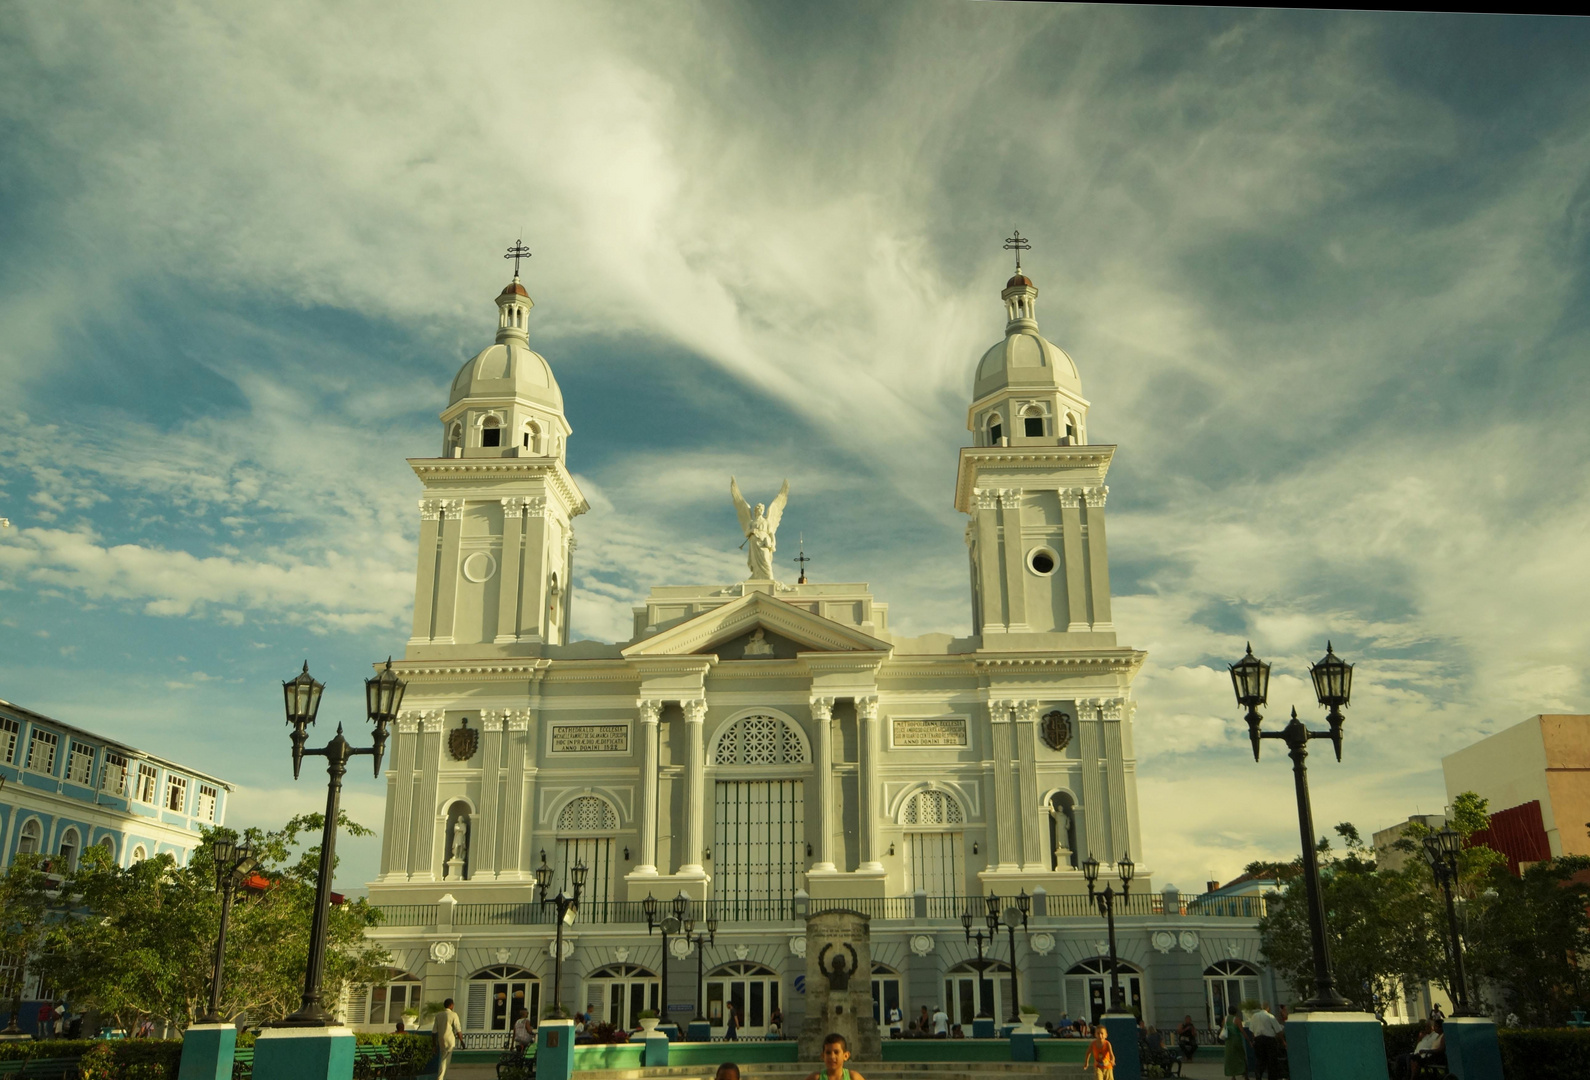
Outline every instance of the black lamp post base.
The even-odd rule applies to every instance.
[[[1317,996],[1308,1000],[1296,1007],[1295,1012],[1328,1012],[1333,1011],[1340,1012],[1355,1011],[1352,1002],[1332,990],[1328,994]]]
[[[324,1010],[317,1002],[303,1007],[270,1026],[277,1027],[317,1027],[336,1026],[338,1022],[335,1016]]]

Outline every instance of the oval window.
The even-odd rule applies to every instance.
[[[1046,548],[1034,549],[1029,555],[1028,560],[1029,568],[1036,574],[1040,576],[1048,576],[1053,574],[1057,566],[1057,559],[1054,552]]]

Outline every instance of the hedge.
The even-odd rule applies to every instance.
[[[1590,1075],[1590,1029],[1556,1028],[1502,1029],[1498,1034],[1505,1076],[1519,1080],[1583,1080]]]
[[[21,1040],[0,1042],[0,1060],[67,1057],[79,1058],[82,1080],[175,1080],[179,1072],[182,1040],[127,1039],[109,1040],[73,1040]],[[427,1033],[396,1033],[374,1032],[355,1034],[358,1045],[386,1045],[397,1067],[391,1072],[394,1077],[416,1076],[434,1055],[434,1039]],[[255,1033],[246,1031],[239,1034],[238,1045],[247,1047],[255,1043]]]

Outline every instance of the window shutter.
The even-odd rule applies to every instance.
[[[347,991],[346,1010],[347,1023],[361,1025],[366,1023],[366,1015],[368,988],[364,986],[355,985],[349,987]]]
[[[464,1024],[466,1030],[477,1031],[485,1029],[486,1007],[490,984],[483,982],[476,982],[469,985],[465,1019]]]

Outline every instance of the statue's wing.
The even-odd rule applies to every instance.
[[[766,514],[770,532],[775,532],[779,526],[789,493],[789,486],[786,478],[779,493],[768,507]]]
[[[735,506],[742,533],[750,530],[752,513],[750,507],[738,486],[735,478],[731,476],[730,494]]]

